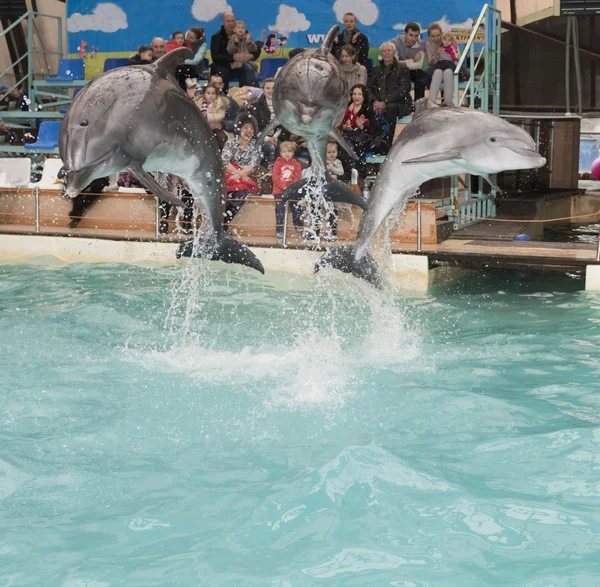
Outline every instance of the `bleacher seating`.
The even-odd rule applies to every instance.
[[[61,121],[42,121],[40,124],[38,134],[38,138],[35,143],[25,144],[24,147],[26,151],[33,151],[41,149],[47,150],[52,149],[56,149],[58,146],[58,138],[61,125]]]
[[[265,58],[261,60],[259,78],[260,82],[262,82],[266,79],[274,77],[278,69],[286,64],[288,60],[287,58]]]
[[[104,67],[103,71],[106,72],[117,68],[126,66],[129,58],[107,58],[104,63]]]
[[[53,78],[46,78],[46,82],[58,83],[75,81],[84,79],[84,60],[80,59],[61,59],[59,63],[59,67],[57,76]]]

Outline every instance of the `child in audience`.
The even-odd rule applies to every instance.
[[[251,33],[247,32],[245,23],[241,20],[237,20],[235,26],[234,32],[231,36],[228,43],[227,48],[228,53],[234,55],[238,53],[252,53],[257,50],[257,46],[252,37]],[[258,66],[255,61],[240,62],[234,60],[231,65],[231,69],[243,69],[246,73],[247,80],[258,78],[257,74]]]
[[[338,148],[337,143],[329,142],[327,146],[327,169],[333,179],[338,179],[338,177],[344,175],[344,170],[341,162],[338,158]]]
[[[172,35],[171,39],[166,43],[166,51],[167,53],[175,49],[180,48],[184,46],[190,48],[185,42],[185,34],[181,31],[175,31]]]
[[[289,185],[301,178],[301,166],[299,162],[293,158],[295,153],[296,147],[295,143],[290,141],[286,141],[280,144],[280,155],[275,162],[272,170],[273,190],[273,194],[276,200],[276,228],[278,240],[283,238],[283,228],[285,216],[285,205],[282,199],[282,194]],[[300,211],[296,203],[292,203],[293,224],[298,229],[302,224]]]
[[[223,124],[229,104],[228,99],[224,96],[220,95],[218,88],[213,84],[209,84],[204,88],[204,92],[193,98],[194,102],[208,122],[211,128],[221,151],[228,138],[223,129]]]
[[[450,57],[455,68],[458,64],[459,55],[454,45],[454,37],[450,31],[443,31],[441,38],[441,45],[444,49],[444,52],[448,54]]]
[[[151,47],[147,46],[140,46],[137,55],[132,56],[128,60],[127,65],[147,65],[151,64],[153,56],[153,52]]]

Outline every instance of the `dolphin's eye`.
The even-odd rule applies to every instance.
[[[495,143],[497,142],[497,138],[496,137],[492,137],[488,140],[490,140],[490,142]]]
[[[84,121],[80,122],[80,126],[83,127],[87,127],[89,123],[89,121],[87,120],[82,120]]]

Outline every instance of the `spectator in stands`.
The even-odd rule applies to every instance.
[[[272,173],[273,187],[273,195],[276,200],[276,230],[278,239],[283,239],[283,228],[285,217],[285,205],[281,197],[286,188],[295,181],[300,180],[302,176],[302,169],[300,164],[297,160],[293,158],[296,150],[296,143],[289,141],[284,141],[280,147],[280,155],[275,162]],[[293,224],[297,228],[302,227],[301,210],[296,202],[292,203]]]
[[[210,75],[209,83],[215,86],[219,91],[220,95],[223,95],[228,101],[228,108],[223,123],[223,127],[226,132],[233,134],[235,130],[235,122],[240,110],[239,104],[234,100],[224,94],[224,82],[221,75]]]
[[[226,223],[230,222],[241,208],[250,193],[255,194],[259,191],[256,181],[250,176],[258,169],[261,157],[261,151],[256,141],[257,123],[253,116],[245,111],[241,111],[236,121],[236,125],[239,130],[239,135],[228,140],[222,151],[222,159],[226,169],[226,175],[228,198],[226,206]]]
[[[359,159],[356,165],[357,170],[360,176],[364,178],[366,175],[366,154],[373,146],[377,147],[381,142],[383,136],[375,117],[374,113],[368,103],[368,97],[367,88],[363,85],[356,85],[351,88],[351,100],[343,120],[342,125],[343,136],[353,148]]]
[[[152,47],[143,45],[138,48],[138,53],[128,59],[127,65],[147,65],[152,63],[153,55]]]
[[[153,56],[153,61],[154,61],[165,55],[166,51],[166,44],[165,40],[159,37],[157,37],[152,40],[151,45]]]
[[[234,56],[234,60],[231,65],[232,70],[241,69],[245,72],[246,84],[257,88],[259,76],[258,71],[258,66],[255,61],[239,61],[235,60],[235,55],[252,54],[256,52],[258,48],[252,37],[251,33],[247,32],[245,23],[241,20],[236,20],[234,32],[229,38],[227,49],[230,54]]]
[[[357,53],[353,46],[348,44],[342,47],[340,56],[340,60],[342,67],[342,73],[347,83],[348,89],[358,84],[366,86],[367,82],[367,68],[357,62]]]
[[[194,53],[194,57],[190,59],[186,59],[183,65],[178,67],[179,76],[185,80],[186,88],[197,88],[197,79],[208,79],[208,73],[203,63],[207,50],[206,38],[204,29],[199,27],[192,27],[185,33],[185,40],[187,44]]]
[[[275,82],[274,78],[267,78],[263,84],[263,94],[254,102],[248,107],[248,111],[253,115],[257,122],[258,126],[258,132],[261,133],[275,117],[272,101],[273,93]],[[268,169],[272,166],[275,161],[278,144],[283,131],[282,127],[278,129],[266,137],[261,148],[263,158],[261,164]],[[289,133],[284,134],[289,136]]]
[[[357,62],[369,69],[368,62],[369,42],[368,37],[359,31],[356,27],[357,23],[356,17],[353,13],[347,12],[343,18],[344,30],[335,38],[332,47],[332,54],[340,61],[342,48],[349,44],[353,46],[357,53]]]
[[[203,94],[194,97],[194,102],[208,122],[218,143],[221,151],[229,138],[223,130],[223,124],[228,106],[228,101],[226,97],[222,96],[216,86],[210,84],[205,87]]]
[[[405,64],[410,71],[410,78],[414,85],[415,100],[423,98],[425,94],[426,85],[429,78],[427,74],[423,69],[425,51],[420,39],[421,30],[418,24],[410,21],[405,27],[405,32],[392,41],[396,47],[399,62]]]
[[[397,118],[409,115],[413,108],[413,103],[410,94],[411,86],[410,71],[406,65],[398,62],[396,48],[393,42],[384,42],[380,48],[380,63],[369,73],[368,88],[369,98],[376,116],[382,116],[388,124],[387,137],[392,142],[396,126]]]
[[[257,47],[257,50],[253,53],[242,53],[234,55],[230,54],[227,50],[229,39],[234,32],[236,20],[233,12],[225,12],[222,18],[222,26],[220,30],[211,37],[211,42],[210,46],[213,63],[211,67],[211,73],[220,75],[223,79],[225,92],[229,86],[229,79],[235,75],[239,75],[240,86],[248,85],[246,78],[246,73],[243,69],[233,70],[231,66],[234,61],[243,62],[243,63],[258,59],[261,49]]]
[[[180,48],[185,46],[188,47],[188,46],[185,42],[185,34],[181,31],[175,31],[172,35],[171,39],[166,43],[166,51],[167,53],[175,49]]]
[[[451,106],[453,102],[454,90],[454,76],[455,62],[458,58],[458,46],[454,37],[450,33],[449,45],[454,47],[455,53],[448,52],[442,43],[443,31],[438,23],[432,23],[428,28],[428,33],[429,37],[425,44],[425,49],[429,65],[428,74],[430,78],[429,87],[430,85],[429,99],[435,103],[443,80],[444,88],[443,104],[447,106]]]

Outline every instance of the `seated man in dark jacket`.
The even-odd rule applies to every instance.
[[[256,101],[249,105],[248,109],[257,121],[259,133],[263,131],[275,116],[272,101],[273,93],[275,82],[275,78],[267,78],[263,84],[263,93]],[[263,158],[261,164],[267,168],[271,167],[275,161],[279,143],[285,140],[289,140],[290,134],[283,127],[279,127],[271,135],[266,137],[261,147]]]
[[[332,45],[332,54],[341,62],[341,51],[344,45],[349,44],[353,46],[357,53],[357,62],[369,69],[368,61],[369,43],[368,37],[356,28],[357,22],[355,15],[352,13],[346,13],[343,18],[344,30],[337,35]]]
[[[370,103],[376,115],[382,115],[391,127],[391,136],[387,137],[393,139],[397,118],[409,115],[413,109],[413,103],[410,95],[411,85],[410,71],[406,65],[398,62],[395,44],[388,42],[381,44],[380,53],[380,63],[370,72],[368,80],[368,91]]]
[[[227,47],[230,38],[234,31],[236,19],[232,12],[225,12],[222,18],[222,28],[212,36],[210,46],[212,62],[211,73],[220,75],[223,79],[224,83],[224,91],[227,91],[229,87],[229,81],[231,77],[239,77],[240,86],[251,85],[247,83],[245,72],[243,68],[232,70],[232,64],[234,60],[240,62],[246,62],[255,60],[259,58],[261,51],[260,47],[253,53],[241,53],[233,55],[228,52]]]

